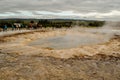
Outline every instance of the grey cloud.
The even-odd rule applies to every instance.
[[[120,11],[120,0],[0,0],[0,13],[11,12],[16,13],[16,14],[21,12],[16,12],[20,10],[23,11],[30,11],[34,13],[32,14],[37,14],[33,12],[36,11],[47,11],[54,12],[58,13],[56,12],[67,11],[73,11],[75,13],[86,13],[93,12],[106,13],[111,11],[114,10]]]
[[[115,1],[111,0],[3,0],[0,2],[0,6],[3,6],[0,9],[1,12],[5,12],[19,10],[48,10],[52,11],[61,10],[72,10],[76,12],[84,12],[93,11],[102,12],[106,12],[111,10],[116,9],[120,10],[120,1],[118,0],[113,0]]]

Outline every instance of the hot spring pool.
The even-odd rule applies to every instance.
[[[72,35],[66,35],[60,36],[50,37],[42,39],[41,38],[33,41],[28,44],[30,46],[36,47],[39,48],[45,48],[60,49],[67,49],[79,47],[79,46],[84,45],[97,44],[103,42],[107,41],[106,40],[103,36],[91,35],[82,35],[84,34],[80,35],[74,35],[70,34]]]

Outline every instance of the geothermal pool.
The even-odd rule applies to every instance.
[[[51,56],[59,58],[68,58],[81,55],[87,55],[91,56],[99,53],[110,54],[114,53],[115,52],[120,52],[119,44],[120,42],[116,38],[114,42],[112,39],[114,37],[114,33],[115,34],[119,35],[120,33],[115,31],[111,31],[111,33],[106,32],[108,31],[98,32],[98,30],[97,29],[81,30],[83,29],[77,30],[73,30],[59,29],[60,30],[55,29],[57,30],[35,31],[29,32],[25,33],[25,31],[23,34],[19,34],[15,35],[13,34],[10,36],[1,37],[1,39],[5,42],[0,44],[0,50],[1,52],[10,53],[14,54],[12,53],[23,55],[34,55],[47,56]],[[100,31],[102,31],[101,29]],[[2,42],[2,40],[0,41]]]
[[[82,34],[78,33],[79,34],[71,34],[61,35],[63,36],[59,35],[61,36],[50,37],[42,39],[41,38],[33,41],[28,44],[30,46],[41,48],[45,48],[58,49],[67,49],[74,48],[84,45],[88,45],[101,43],[107,41],[107,39],[103,37],[103,35],[96,36],[95,34],[88,34],[90,35],[86,34]]]

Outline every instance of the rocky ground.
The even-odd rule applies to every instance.
[[[17,37],[18,39],[22,38],[23,41],[22,42],[17,40],[15,43],[26,43],[27,40],[28,42],[28,35],[23,37],[27,39],[25,39],[20,35],[24,35],[29,33],[31,36],[33,32],[29,32],[25,33],[22,33],[13,35],[2,36],[0,39],[1,44],[0,45],[0,80],[120,80],[120,36],[118,35],[116,35],[111,39],[107,42],[101,44],[89,46],[82,46],[79,48],[71,50],[66,50],[59,51],[59,54],[64,54],[65,57],[58,55],[57,51],[55,50],[51,50],[51,49],[44,51],[46,50],[41,50],[41,49],[35,52],[39,52],[37,54],[34,52],[30,53],[29,51],[30,49],[34,50],[38,50],[37,49],[28,47],[23,47],[26,49],[21,48],[18,48],[21,46],[17,44],[12,45],[10,44],[12,43],[13,44],[13,40],[15,41]],[[82,50],[86,51],[88,53],[84,54],[82,53]],[[22,51],[27,51],[25,50],[28,49],[28,53],[26,52],[23,53]],[[47,31],[42,31],[39,36],[44,32],[46,32]],[[71,54],[71,52],[75,54],[70,55],[68,55],[69,53]],[[18,49],[21,49],[20,52],[21,53],[15,51],[19,51]],[[12,42],[8,43],[8,40],[11,41]],[[83,48],[79,51],[76,51],[80,49],[81,48]],[[30,40],[34,38],[30,38],[29,36]],[[35,32],[34,36],[36,34]]]

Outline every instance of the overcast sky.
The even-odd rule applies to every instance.
[[[64,18],[85,19],[89,19],[106,20],[120,20],[120,0],[0,0],[0,18]]]

